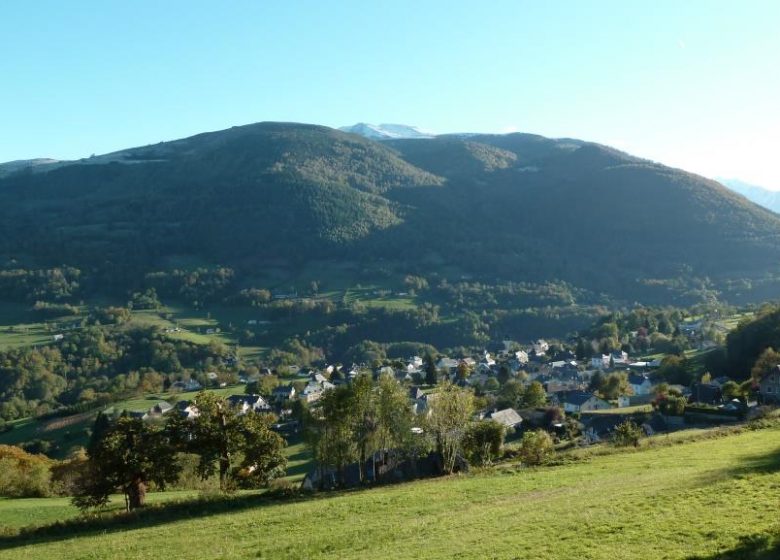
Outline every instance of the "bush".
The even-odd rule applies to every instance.
[[[530,431],[525,433],[522,438],[518,454],[522,462],[527,465],[539,465],[548,461],[554,451],[553,441],[550,435],[546,432],[542,430]]]
[[[275,498],[285,498],[293,496],[297,494],[299,489],[297,485],[285,479],[275,479],[270,481],[266,495]]]
[[[613,441],[615,445],[621,447],[633,445],[635,447],[639,445],[639,440],[644,434],[642,430],[638,425],[631,421],[627,420],[616,427],[613,436]]]
[[[0,445],[0,492],[0,496],[14,498],[43,497],[51,495],[51,481],[50,466],[53,462],[44,456],[30,454],[19,448],[12,446]]]
[[[484,466],[490,465],[500,454],[503,446],[506,430],[505,426],[493,420],[475,422],[468,427],[464,440],[464,449],[470,461],[476,464]]]

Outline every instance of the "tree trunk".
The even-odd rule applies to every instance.
[[[220,483],[220,488],[223,492],[227,490],[227,481],[230,468],[230,462],[229,453],[225,453],[220,459],[219,473]]]
[[[136,476],[128,485],[126,491],[128,511],[131,511],[138,508],[144,507],[147,488],[141,476]]]
[[[365,477],[366,451],[366,447],[365,443],[361,443],[360,449],[359,466],[359,479],[361,484],[365,483]]]

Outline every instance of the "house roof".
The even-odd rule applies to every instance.
[[[514,409],[510,408],[489,413],[486,417],[496,421],[508,427],[514,427],[522,423],[523,419]]]
[[[647,381],[648,381],[648,378],[640,374],[634,372],[630,372],[628,376],[628,380],[629,384],[634,385],[641,385]]]
[[[294,386],[290,385],[285,385],[287,386],[278,386],[273,389],[273,393],[282,395],[291,394],[295,392]]]
[[[557,394],[560,402],[577,406],[580,406],[595,396],[593,393],[586,392],[584,391],[573,390],[569,391],[562,391]]]
[[[244,403],[251,407],[262,407],[267,406],[267,404],[261,395],[233,395],[227,398],[229,403],[233,406],[237,406]]]

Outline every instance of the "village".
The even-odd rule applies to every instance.
[[[418,417],[429,413],[442,382],[473,391],[477,404],[472,420],[494,420],[503,425],[509,439],[518,438],[527,430],[546,430],[558,438],[569,438],[585,445],[608,440],[618,425],[627,421],[636,422],[646,435],[700,425],[728,424],[744,419],[759,402],[772,402],[780,392],[780,374],[765,377],[754,390],[747,392],[727,376],[712,378],[706,373],[689,386],[667,383],[657,373],[664,363],[661,357],[635,360],[622,350],[594,355],[588,359],[578,359],[574,352],[557,343],[539,339],[526,345],[506,340],[497,352],[484,350],[473,356],[413,356],[380,364],[327,365],[317,368],[290,365],[280,369],[263,368],[251,375],[238,377],[238,383],[245,385],[246,394],[233,394],[226,400],[241,413],[266,412],[275,414],[279,421],[273,427],[286,437],[294,437],[302,431],[301,408],[315,409],[325,393],[341,385],[348,385],[362,375],[378,380],[382,376],[393,378],[408,391],[409,406]],[[187,399],[174,402],[160,401],[146,411],[131,412],[134,417],[150,420],[175,412],[191,419],[198,415],[195,404]],[[173,382],[170,390],[185,392],[229,386],[218,373],[208,372],[204,385],[192,378]],[[693,336],[695,329],[681,324],[680,329]]]

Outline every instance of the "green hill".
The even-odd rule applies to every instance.
[[[680,445],[673,443],[649,448],[599,456],[594,455],[570,464],[538,469],[509,469],[320,496],[287,503],[242,497],[217,508],[208,504],[158,513],[151,511],[134,524],[121,523],[105,528],[76,525],[26,542],[10,536],[0,540],[0,558],[77,558],[88,554],[90,558],[184,558],[196,555],[211,558],[430,558],[556,559],[567,558],[610,559],[776,558],[778,550],[773,543],[778,527],[774,514],[780,477],[780,428],[771,428],[725,437],[713,437]],[[29,513],[29,500],[0,500],[0,519],[20,519]],[[63,500],[40,500],[45,521],[75,514]]]
[[[58,162],[22,169],[0,180],[0,263],[31,268],[67,264],[83,269],[102,284],[137,282],[144,272],[168,267],[171,261],[229,265],[241,276],[271,267],[297,269],[314,260],[333,263],[351,262],[368,272],[393,266],[403,274],[451,270],[485,280],[567,281],[573,285],[631,301],[668,298],[678,279],[698,278],[724,290],[733,279],[764,278],[775,273],[780,259],[780,216],[761,208],[712,181],[587,142],[522,134],[449,136],[380,142],[318,126],[282,123],[259,123],[71,162]]]

